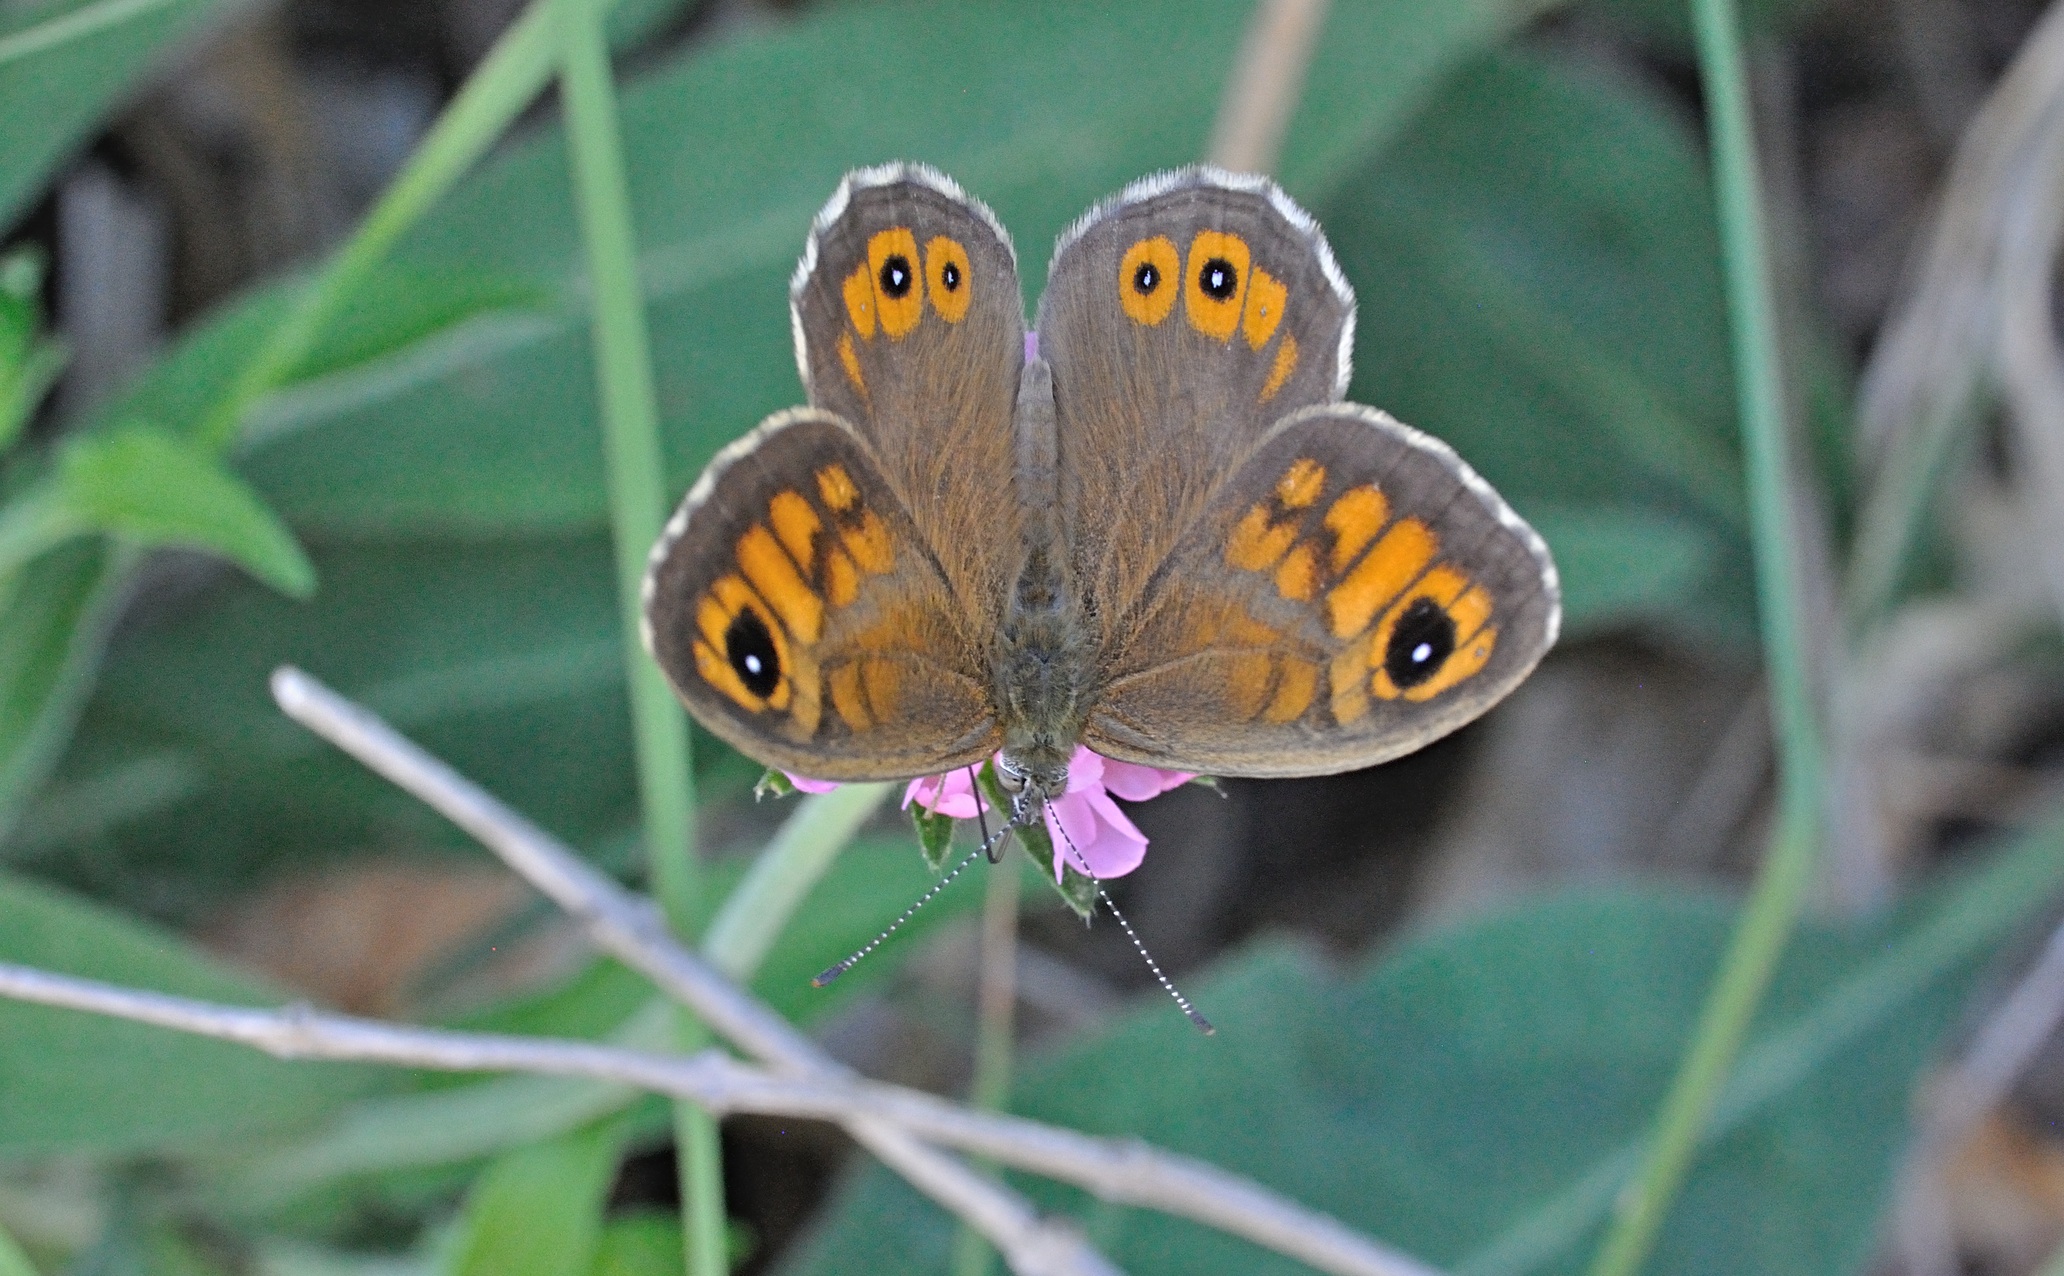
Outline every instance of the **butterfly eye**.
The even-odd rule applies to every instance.
[[[768,698],[779,684],[781,675],[780,659],[771,633],[755,611],[748,609],[740,612],[732,621],[725,634],[725,652],[727,661],[745,687],[758,697]]]
[[[1446,610],[1431,598],[1422,597],[1414,600],[1394,625],[1383,657],[1383,667],[1394,686],[1407,691],[1433,678],[1454,652],[1456,644],[1456,625]]]

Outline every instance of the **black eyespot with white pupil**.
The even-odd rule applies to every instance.
[[[1423,597],[1413,601],[1394,625],[1384,656],[1384,668],[1392,683],[1402,691],[1421,684],[1436,675],[1455,649],[1456,629],[1453,621],[1444,608],[1430,598]]]
[[[725,632],[725,656],[734,673],[752,694],[763,699],[771,695],[779,684],[782,674],[779,657],[772,635],[757,613],[749,609],[739,612]]]
[[[900,253],[886,257],[881,267],[879,279],[882,292],[890,298],[899,299],[909,294],[913,284],[913,275],[909,259]]]
[[[960,285],[962,276],[960,268],[956,263],[946,262],[940,272],[940,284],[947,292],[955,292]]]
[[[1211,258],[1202,265],[1199,277],[1199,286],[1206,295],[1217,301],[1226,301],[1234,295],[1238,286],[1238,272],[1231,262],[1223,258]]]
[[[1152,262],[1142,262],[1137,267],[1133,275],[1132,284],[1136,292],[1144,296],[1153,293],[1161,281],[1161,273]]]

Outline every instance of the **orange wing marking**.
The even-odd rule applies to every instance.
[[[1158,325],[1171,313],[1180,292],[1180,261],[1174,243],[1165,236],[1156,236],[1136,242],[1121,258],[1117,280],[1118,295],[1123,312],[1137,323],[1148,326]]]
[[[1220,343],[1229,340],[1239,325],[1249,281],[1250,251],[1245,241],[1235,234],[1207,230],[1198,232],[1191,243],[1184,278],[1184,296],[1188,320],[1195,330]]]
[[[916,328],[922,317],[924,290],[919,268],[918,246],[909,227],[894,227],[877,232],[869,238],[867,267],[870,272],[882,329],[891,339],[900,340]]]
[[[1276,330],[1283,316],[1288,293],[1285,285],[1258,267],[1254,267],[1249,285],[1241,331],[1250,348],[1257,351],[1263,347]]]
[[[1259,394],[1259,401],[1265,403],[1274,397],[1296,368],[1298,360],[1298,344],[1292,334],[1285,333],[1280,344],[1269,373]]]

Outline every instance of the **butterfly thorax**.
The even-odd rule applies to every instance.
[[[994,657],[994,697],[1003,734],[1003,765],[1012,780],[1022,779],[1025,792],[1042,799],[1060,795],[1067,786],[1067,764],[1080,739],[1094,681],[1094,647],[1074,603],[1065,542],[1056,514],[1059,463],[1052,375],[1047,363],[1035,357],[1024,365],[1016,408],[1017,494],[1024,510],[1025,544],[1017,578],[1005,605]]]

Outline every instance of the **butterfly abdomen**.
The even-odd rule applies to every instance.
[[[1057,511],[1059,461],[1051,371],[1047,364],[1035,357],[1027,362],[1022,373],[1014,423],[1017,438],[1016,495],[1025,516],[1022,561],[1006,602],[995,655],[995,692],[1007,759],[1025,774],[1034,790],[1057,793],[1065,786],[1066,764],[1081,736],[1094,674],[1094,651],[1074,598]]]

